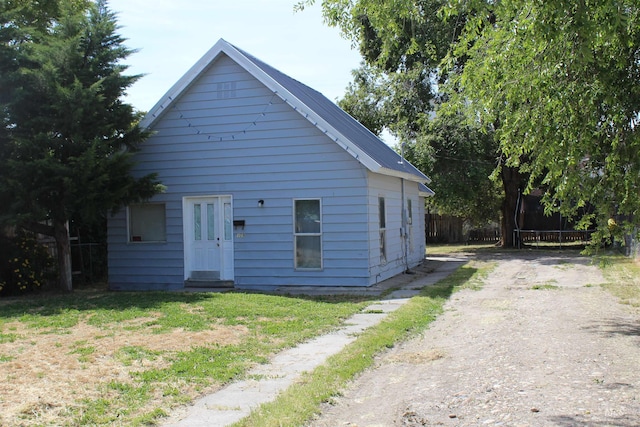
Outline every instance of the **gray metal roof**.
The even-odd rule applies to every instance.
[[[294,79],[239,48],[234,46],[238,51],[291,93],[309,108],[321,116],[341,134],[347,138],[355,145],[365,152],[383,168],[414,175],[425,182],[430,182],[429,178],[407,161],[359,122],[319,92]]]
[[[208,67],[221,54],[225,54],[235,61],[295,109],[373,172],[400,177],[421,183],[429,183],[430,179],[407,161],[355,119],[319,92],[290,77],[241,49],[236,47],[221,38],[167,93],[152,109],[142,122],[142,126],[149,127],[161,116],[163,111],[181,95]],[[433,191],[424,185],[426,190],[420,191],[426,195],[434,195]]]

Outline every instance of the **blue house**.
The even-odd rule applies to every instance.
[[[373,134],[320,93],[291,78],[222,39],[167,92],[140,124],[154,133],[135,155],[135,174],[157,172],[167,191],[144,203],[129,206],[108,220],[109,288],[116,290],[173,290],[191,286],[231,285],[239,289],[271,289],[289,286],[370,286],[420,264],[425,254],[424,198],[434,194],[426,185],[430,180]]]

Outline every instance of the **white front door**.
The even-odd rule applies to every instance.
[[[231,196],[213,197],[185,198],[184,207],[185,275],[185,279],[198,280],[233,280],[233,252]]]

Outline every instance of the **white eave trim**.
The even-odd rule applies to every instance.
[[[391,169],[385,168],[381,168],[376,172],[378,173],[389,176],[406,179],[406,180],[420,183],[424,183],[428,184],[431,183],[431,179],[425,175],[420,176],[407,172],[399,171]]]
[[[221,39],[211,48],[169,89],[158,102],[154,105],[140,122],[140,127],[147,130],[168,108],[198,77],[221,53],[227,53],[226,46],[230,46],[225,40]]]
[[[266,73],[232,45],[221,38],[212,48],[191,67],[183,77],[178,80],[160,100],[150,110],[140,123],[141,128],[148,128],[168,110],[171,105],[215,60],[221,54],[225,54],[235,61],[300,114],[369,170],[372,172],[390,176],[398,177],[417,182],[432,182],[428,177],[390,169],[383,167],[376,161],[333,127],[321,117]]]
[[[435,192],[429,188],[428,187],[426,188],[430,191],[419,191],[419,196],[426,197],[433,197],[435,194]]]

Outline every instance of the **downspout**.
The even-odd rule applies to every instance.
[[[404,247],[403,255],[405,267],[405,273],[409,273],[408,256],[408,248],[407,229],[407,225],[405,199],[405,179],[401,177],[401,235],[403,239],[403,249]]]
[[[401,237],[403,240],[403,260],[405,267],[405,273],[410,274],[412,273],[409,268],[408,261],[408,241],[406,233],[407,233],[407,220],[406,216],[405,195],[405,179],[400,177],[401,181]],[[399,162],[400,164],[404,164],[404,141],[401,145],[401,158]]]

